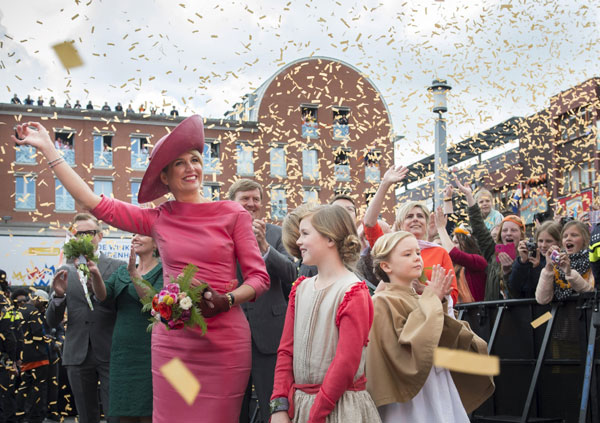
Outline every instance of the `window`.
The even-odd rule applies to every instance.
[[[336,181],[351,181],[350,171],[349,158],[348,156],[349,150],[338,148],[340,149],[335,150],[334,169],[335,177]]]
[[[203,172],[206,174],[220,174],[220,156],[219,154],[220,146],[219,142],[207,140],[204,145],[203,158]]]
[[[375,190],[366,190],[364,196],[365,194],[365,204],[368,206],[371,200],[374,196],[376,192]]]
[[[131,167],[134,169],[138,169],[145,170],[148,165],[149,152],[150,145],[148,137],[136,135],[131,137]]]
[[[35,189],[35,176],[31,174],[24,175],[17,175],[16,178],[15,204],[15,209],[20,210],[35,210],[36,206],[36,202],[35,198],[36,194]]]
[[[75,202],[73,198],[58,179],[55,179],[55,211],[75,211]]]
[[[333,139],[345,139],[349,137],[349,125],[348,121],[349,117],[349,109],[339,108],[334,108],[333,113]]]
[[[209,184],[205,183],[203,186],[203,194],[206,199],[209,199],[213,201],[218,201],[220,198],[220,186],[215,184]]]
[[[592,111],[582,106],[581,108],[570,111],[561,116],[559,124],[559,129],[562,141],[570,141],[591,134],[593,130]]]
[[[253,149],[251,145],[246,143],[237,143],[237,174],[241,176],[253,176],[254,174],[253,153]]]
[[[271,173],[271,177],[286,177],[287,173],[286,168],[285,151],[283,147],[272,147],[270,151],[270,159]]]
[[[369,150],[365,156],[365,181],[371,183],[375,183],[380,181],[380,168],[381,152],[376,150]]]
[[[113,192],[112,187],[112,180],[105,180],[95,179],[94,182],[94,190],[95,194],[99,195],[103,195],[107,197],[112,197]]]
[[[319,138],[318,129],[318,121],[317,117],[318,106],[307,105],[309,106],[301,106],[302,136],[304,138]]]
[[[564,194],[579,192],[591,187],[595,179],[595,173],[593,164],[589,162],[581,163],[576,165],[570,170],[565,171],[563,175],[564,178],[563,183],[563,190]]]
[[[141,182],[136,180],[132,180],[131,183],[131,204],[138,205],[139,205],[138,200],[138,194]]]
[[[318,160],[318,154],[317,150],[313,149],[303,150],[302,155],[303,153],[303,177],[306,179],[319,179]]]
[[[28,145],[23,145],[19,146],[16,146],[16,153],[15,162],[21,164],[36,164],[36,152],[37,154],[36,148]]]
[[[313,187],[304,187],[303,190],[303,204],[309,203],[312,204],[319,204],[319,198],[317,189]]]
[[[93,134],[94,144],[94,167],[112,167],[112,141],[113,135]]]
[[[274,220],[283,220],[287,214],[287,206],[286,193],[284,188],[271,189],[271,218]]]
[[[75,166],[75,152],[74,148],[75,132],[71,130],[57,129],[55,132],[55,146],[64,159],[66,163],[71,166]]]

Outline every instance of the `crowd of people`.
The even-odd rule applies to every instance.
[[[211,201],[202,196],[204,130],[201,117],[192,115],[155,145],[137,197],[140,205],[170,194],[173,199],[151,209],[95,194],[61,157],[44,127],[36,121],[18,125],[14,142],[36,146],[66,189],[89,213],[78,214],[73,223],[75,236],[90,235],[95,247],[102,239],[102,221],[134,235],[129,264],[101,255],[97,264],[89,260],[90,278],[82,278],[70,262],[56,272],[42,323],[54,331],[67,317],[62,356],[81,423],[98,422],[102,411],[110,422],[329,422],[469,422],[468,415],[494,393],[494,384],[491,376],[458,373],[434,366],[433,353],[438,346],[487,355],[487,345],[452,310],[457,303],[508,298],[534,298],[543,304],[593,289],[594,281],[589,257],[590,227],[583,222],[538,222],[533,240],[527,240],[525,222],[517,215],[504,216],[494,209],[491,193],[483,189],[476,192],[456,178],[444,191],[444,205],[432,211],[419,201],[401,204],[392,227],[380,217],[385,198],[408,174],[407,167],[395,166],[387,170],[363,217],[357,215],[357,206],[351,196],[337,195],[326,205],[305,204],[287,214],[281,227],[262,220],[263,188],[256,180],[239,179],[228,190],[228,201]],[[150,335],[144,330],[149,316],[142,314],[139,300],[149,291],[132,281],[143,278],[157,288],[179,275],[190,262],[199,268],[194,283],[207,282],[199,304],[209,329],[204,335],[199,327],[172,331],[157,324]],[[182,398],[160,369],[176,357],[200,381],[201,389],[191,405]],[[459,195],[467,202],[467,210],[453,210]],[[49,377],[35,366],[35,381]],[[15,354],[6,363],[15,363]],[[27,392],[27,376],[22,389]]]
[[[163,107],[159,113],[157,107],[151,106],[147,113],[146,110],[147,106],[141,103],[136,112],[131,103],[125,110],[120,101],[114,106],[114,110],[106,101],[100,108],[95,108],[95,107],[90,99],[85,107],[88,110],[98,110],[106,112],[110,112],[112,111],[120,113],[126,112],[127,114],[134,113],[144,114],[148,113],[151,115],[168,116]],[[9,102],[12,104],[21,104],[31,106],[38,106],[43,107],[45,101],[43,97],[39,96],[36,102],[29,94],[23,101],[15,93]],[[73,105],[67,98],[62,108],[67,109],[82,109],[83,107],[78,99]],[[174,104],[169,112],[169,116],[174,117],[179,117],[179,112]],[[48,101],[48,106],[53,107],[57,107],[57,103],[53,96],[51,96]]]

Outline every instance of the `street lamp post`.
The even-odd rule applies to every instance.
[[[435,152],[434,171],[435,175],[434,186],[434,208],[444,205],[441,197],[445,183],[449,182],[446,174],[448,162],[446,142],[446,122],[442,114],[447,111],[446,94],[451,89],[446,80],[434,80],[428,90],[433,93],[434,106],[432,111],[437,114],[435,130]]]

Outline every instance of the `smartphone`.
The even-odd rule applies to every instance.
[[[498,253],[503,252],[509,255],[513,261],[516,257],[516,249],[515,244],[511,243],[507,243],[509,244],[496,244],[495,248],[496,256],[496,260],[499,264],[500,262],[498,258]]]

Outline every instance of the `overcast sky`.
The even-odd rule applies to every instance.
[[[453,88],[449,96],[448,129],[449,142],[456,142],[514,116],[527,116],[547,106],[550,96],[600,74],[599,2],[586,0],[532,1],[453,0],[317,1],[228,1],[217,2],[177,0],[63,1],[0,0],[0,74],[3,102],[14,95],[54,96],[60,106],[67,98],[97,105],[133,104],[135,109],[144,101],[169,110],[174,103],[184,114],[199,113],[207,117],[220,117],[246,93],[251,92],[287,62],[312,55],[332,57],[350,63],[368,75],[382,93],[391,111],[395,134],[403,135],[410,148],[403,150],[401,160],[408,162],[433,151],[433,117],[426,89],[434,78],[446,78]],[[56,57],[50,45],[72,39],[86,64],[67,73]]]

